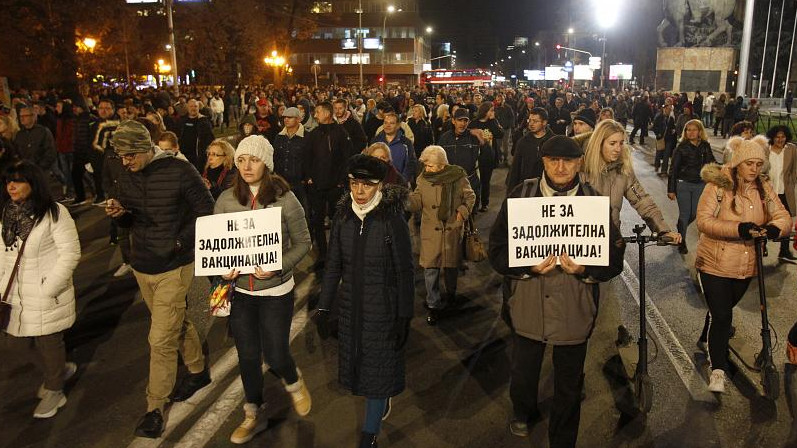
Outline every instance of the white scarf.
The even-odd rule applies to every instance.
[[[364,205],[360,205],[355,201],[352,193],[349,194],[352,198],[352,209],[354,213],[358,216],[361,221],[364,221],[365,216],[371,211],[380,203],[382,196],[381,190],[378,190],[372,199]]]

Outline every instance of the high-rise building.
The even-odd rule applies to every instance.
[[[318,16],[317,27],[311,39],[292,41],[288,60],[298,81],[313,84],[315,70],[321,84],[334,83],[344,85],[359,85],[361,78],[364,85],[391,84],[416,84],[425,64],[431,64],[431,39],[419,15],[418,0],[333,0],[314,2],[311,11]]]

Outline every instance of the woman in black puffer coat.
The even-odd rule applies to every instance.
[[[407,223],[403,215],[408,194],[404,187],[382,184],[387,166],[377,158],[360,154],[352,157],[348,166],[350,194],[344,196],[338,204],[331,232],[317,320],[320,332],[324,337],[327,315],[334,300],[338,296],[339,322],[339,382],[354,395],[367,397],[366,414],[360,446],[376,447],[376,438],[383,419],[390,410],[390,398],[402,392],[405,387],[405,363],[404,348],[413,311],[414,287],[411,242]]]

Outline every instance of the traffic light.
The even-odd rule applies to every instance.
[[[381,75],[378,79],[378,81],[381,85],[383,83],[384,79]]]
[[[556,45],[556,50],[561,50],[561,45],[559,44]]]

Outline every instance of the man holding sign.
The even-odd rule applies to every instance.
[[[564,136],[554,136],[543,144],[541,151],[544,170],[541,178],[530,179],[517,186],[504,202],[491,231],[489,249],[489,259],[494,269],[505,276],[504,293],[504,312],[514,330],[514,342],[510,391],[514,414],[510,429],[515,436],[528,437],[528,422],[538,419],[537,394],[541,365],[546,344],[554,345],[553,357],[555,388],[549,426],[550,447],[574,447],[577,439],[580,415],[583,372],[588,340],[594,327],[599,295],[599,283],[609,280],[621,272],[625,247],[618,229],[610,222],[608,198],[593,198],[585,201],[581,196],[599,196],[579,171],[582,165],[583,151],[575,141]]]

